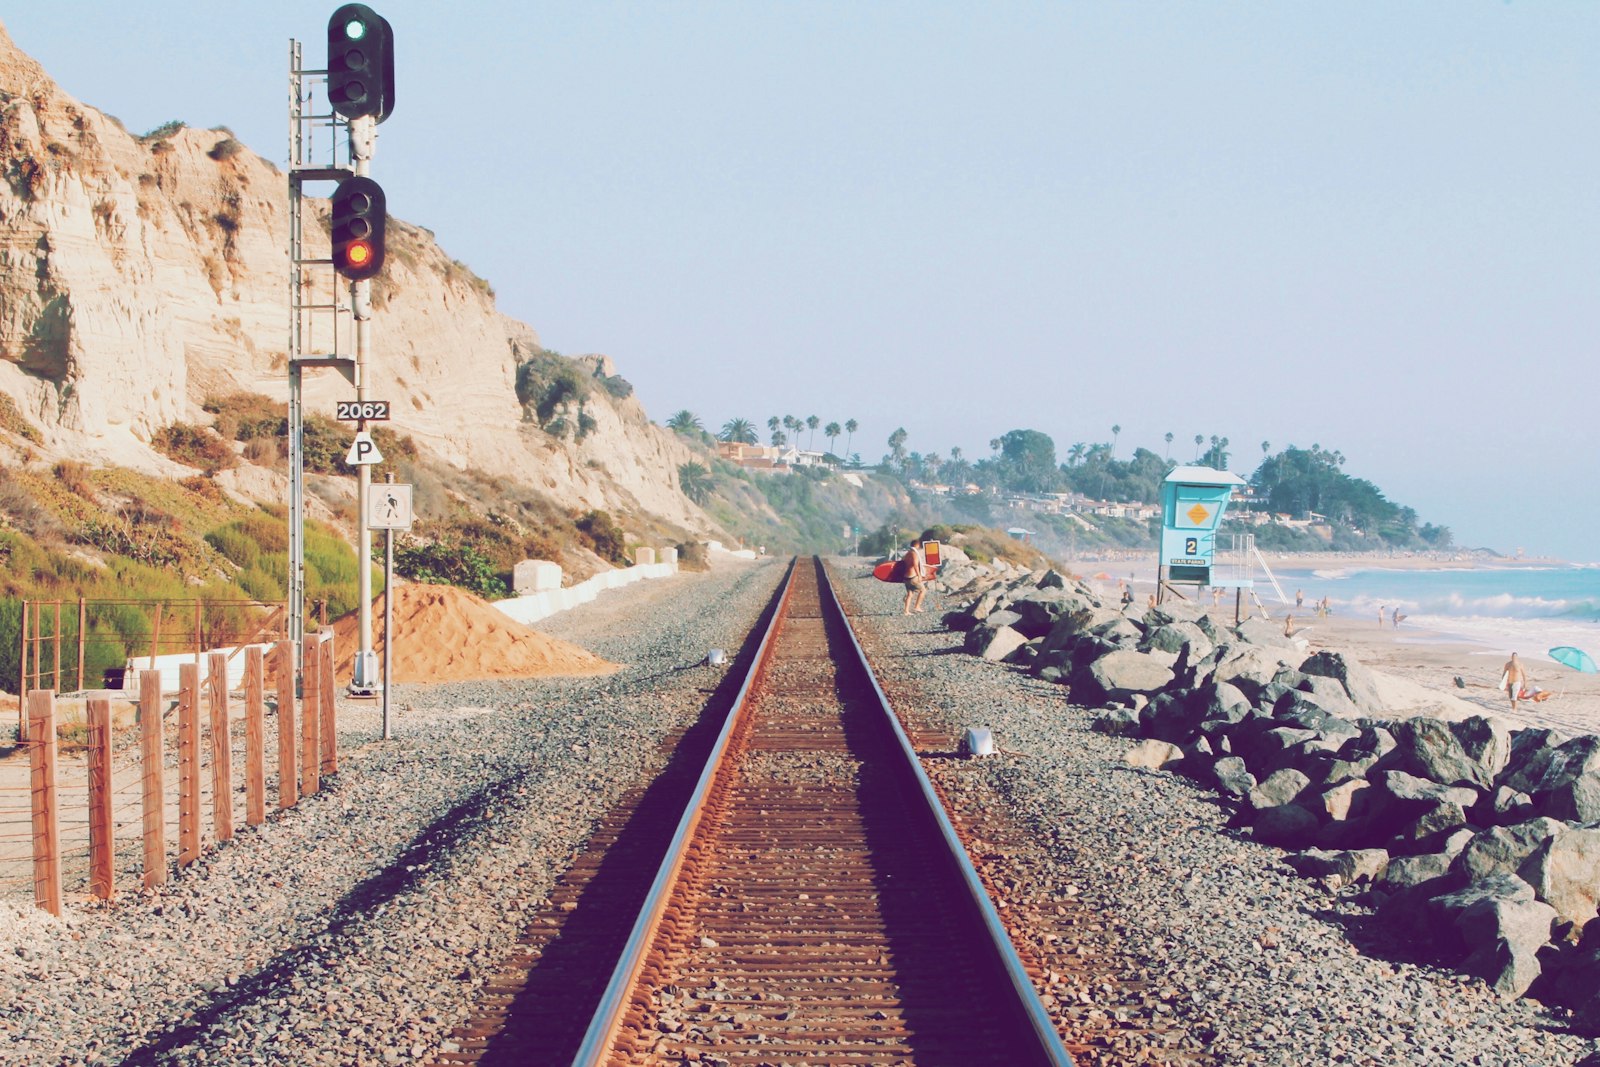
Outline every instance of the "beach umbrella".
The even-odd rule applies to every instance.
[[[1569,646],[1559,646],[1548,650],[1548,656],[1557,662],[1575,669],[1583,673],[1600,673],[1600,668],[1589,654],[1579,649]]]

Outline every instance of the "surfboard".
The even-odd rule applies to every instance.
[[[897,561],[887,561],[877,565],[872,572],[874,577],[881,581],[888,582],[893,581],[892,573],[897,564]]]

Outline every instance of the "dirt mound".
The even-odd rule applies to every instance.
[[[395,681],[424,683],[499,678],[518,678],[607,674],[620,668],[585,650],[517,623],[477,596],[456,587],[416,583],[397,587],[392,621],[395,642],[392,668]],[[340,677],[350,677],[358,639],[358,615],[352,613],[334,622],[335,652]],[[382,596],[373,600],[373,648],[383,657]]]

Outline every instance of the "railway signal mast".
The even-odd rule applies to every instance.
[[[391,25],[367,5],[352,2],[335,9],[327,25],[327,69],[303,71],[299,41],[290,41],[290,203],[291,319],[289,345],[290,412],[289,635],[298,647],[305,630],[303,435],[302,372],[309,368],[336,368],[356,386],[357,411],[365,411],[371,354],[371,281],[383,268],[386,206],[383,190],[369,174],[376,143],[376,126],[392,113],[395,100],[394,43]],[[372,650],[371,530],[366,502],[371,484],[370,459],[357,465],[359,526],[358,551],[359,642],[351,693],[367,696],[377,692],[377,658]],[[308,258],[302,241],[303,183],[337,181],[331,200],[330,258]],[[324,85],[329,112],[308,108],[307,82]],[[357,421],[358,436],[368,435],[365,417]],[[339,162],[341,133],[347,161]],[[338,281],[349,282],[347,297]]]

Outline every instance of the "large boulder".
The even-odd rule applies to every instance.
[[[1210,655],[1215,647],[1214,642],[1195,623],[1180,622],[1165,624],[1148,630],[1140,649],[1145,651],[1158,650],[1175,654],[1185,663],[1193,663]]]
[[[1254,839],[1263,843],[1289,849],[1302,849],[1316,843],[1320,823],[1314,813],[1297,804],[1286,804],[1257,811],[1252,829]]]
[[[1443,949],[1466,953],[1461,968],[1483,979],[1508,996],[1521,996],[1541,972],[1536,952],[1549,941],[1556,914],[1554,907],[1534,899],[1533,888],[1514,875],[1502,874],[1483,879],[1455,892],[1433,898],[1426,909]]]
[[[1179,746],[1155,739],[1148,739],[1124,752],[1122,761],[1131,767],[1151,769],[1161,769],[1184,759],[1184,752]]]
[[[1543,776],[1531,793],[1540,813],[1556,818],[1579,823],[1600,822],[1600,736],[1585,735],[1563,743],[1552,754]]]
[[[1140,735],[1141,729],[1140,713],[1129,708],[1112,708],[1099,712],[1091,723],[1091,730],[1111,736],[1136,737]]]
[[[1258,784],[1256,778],[1250,774],[1243,760],[1236,756],[1224,756],[1215,760],[1211,770],[1218,790],[1227,796],[1237,799],[1246,798]]]
[[[1331,891],[1362,882],[1371,883],[1380,879],[1388,865],[1388,853],[1381,849],[1326,851],[1318,849],[1310,849],[1287,857],[1284,862],[1303,877],[1317,879]]]
[[[975,634],[988,634],[987,640],[976,650],[978,655],[986,661],[997,662],[1008,660],[1029,641],[1028,637],[1019,630],[1007,626],[991,631],[986,628],[974,630]]]
[[[1170,624],[1187,623],[1203,627],[1212,627],[1211,622],[1205,608],[1198,604],[1177,599],[1170,599],[1157,606],[1149,608],[1145,611],[1144,616],[1147,627],[1154,628]]]
[[[1299,648],[1294,643],[1293,639],[1283,634],[1284,624],[1270,619],[1252,617],[1244,620],[1232,629],[1232,633],[1241,640],[1262,647],[1280,649],[1290,655],[1298,654]]]
[[[1054,588],[1050,589],[1037,589],[1012,600],[1008,606],[1010,610],[1017,613],[1020,618],[1015,626],[1030,637],[1046,636],[1059,620],[1081,611],[1093,610],[1096,606],[1088,598],[1071,589]]]
[[[1510,752],[1507,763],[1497,779],[1496,784],[1506,786],[1516,791],[1531,794],[1535,791],[1550,766],[1558,748],[1567,740],[1565,736],[1547,728],[1533,728],[1512,731]]]
[[[1508,764],[1511,753],[1511,730],[1502,720],[1484,716],[1473,716],[1466,719],[1449,722],[1449,728],[1468,757],[1487,770],[1491,784],[1496,781]]]
[[[1566,829],[1563,825],[1563,832],[1553,833],[1542,840],[1517,869],[1519,876],[1531,885],[1539,899],[1552,905],[1559,917],[1581,930],[1600,913],[1600,828]],[[1549,823],[1554,821],[1546,819],[1536,822]]]
[[[1352,702],[1366,715],[1382,715],[1384,709],[1377,684],[1371,672],[1358,663],[1337,652],[1321,651],[1305,658],[1298,667],[1302,673],[1332,678],[1339,682]]]
[[[1281,656],[1272,650],[1249,644],[1239,644],[1228,647],[1219,661],[1212,675],[1213,680],[1231,682],[1251,701],[1259,699],[1264,689],[1271,683],[1283,664]]]
[[[1432,851],[1448,836],[1467,824],[1465,810],[1477,801],[1478,792],[1470,788],[1446,786],[1399,771],[1392,770],[1379,773],[1366,797],[1371,811],[1370,820],[1373,829],[1387,834],[1386,844],[1391,852],[1408,853]]]
[[[1516,874],[1524,861],[1548,839],[1567,830],[1566,824],[1553,819],[1541,818],[1515,825],[1490,828],[1476,834],[1457,857],[1452,868],[1473,882],[1497,874]]]
[[[1396,745],[1395,752],[1399,767],[1408,773],[1444,785],[1463,783],[1486,789],[1491,788],[1495,776],[1485,766],[1469,756],[1449,724],[1436,719],[1417,717],[1391,723],[1389,729]]]
[[[1323,709],[1327,714],[1347,721],[1361,718],[1362,712],[1348,696],[1342,684],[1334,679],[1316,675],[1304,675],[1299,687],[1303,693],[1309,694],[1319,708]]]
[[[1251,806],[1258,813],[1268,809],[1293,803],[1310,785],[1308,778],[1302,773],[1291,768],[1285,768],[1269,776],[1250,791],[1248,798]]]
[[[1095,707],[1113,701],[1126,701],[1135,694],[1150,696],[1166,688],[1173,682],[1173,671],[1150,655],[1129,649],[1120,649],[1102,655],[1074,677],[1071,683],[1075,702]]]

